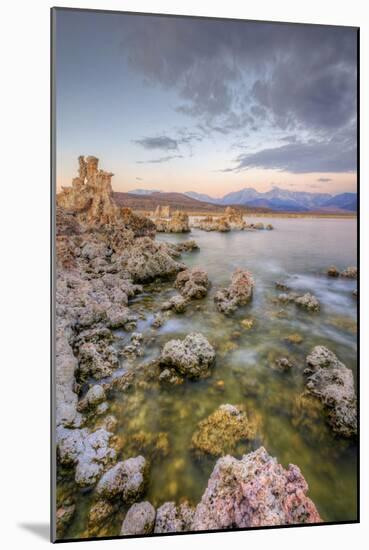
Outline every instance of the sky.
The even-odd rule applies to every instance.
[[[276,186],[295,191],[323,192],[333,194],[356,191],[356,138],[357,34],[354,28],[186,18],[64,10],[56,10],[55,42],[57,187],[70,185],[77,172],[79,155],[94,155],[100,159],[100,168],[113,172],[113,190],[152,189],[171,192],[194,191],[220,197],[229,192],[251,186],[261,192]]]

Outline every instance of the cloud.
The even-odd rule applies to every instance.
[[[148,160],[144,160],[136,161],[137,164],[159,164],[168,162],[174,159],[179,159],[183,158],[183,155],[171,155],[173,156],[168,156],[155,159]]]
[[[279,147],[271,148],[266,148],[254,153],[240,154],[236,160],[237,164],[232,171],[240,171],[253,168],[260,169],[270,169],[284,171],[293,173],[326,172],[330,173],[335,172],[350,172],[356,170],[356,162],[357,158],[356,147],[349,140],[340,136],[327,140],[317,140],[311,139],[307,142],[302,142],[290,143]],[[223,171],[230,170],[229,168]]]
[[[169,151],[178,149],[178,142],[174,139],[164,135],[163,136],[153,137],[146,137],[133,141],[136,143],[146,149],[151,150],[157,150],[155,149]]]
[[[322,178],[318,178],[317,181],[323,183],[331,182],[333,180],[330,178],[320,177]]]
[[[134,178],[138,181],[143,181],[143,178],[139,177]]]
[[[342,127],[356,114],[356,28],[344,27],[261,23],[242,21],[228,21],[184,18],[146,17],[130,18],[122,37],[122,49],[131,68],[142,75],[151,84],[176,92],[178,100],[176,110],[208,124],[208,130],[226,134],[240,128],[255,127],[270,121],[276,128],[294,130],[304,128],[325,132]]]

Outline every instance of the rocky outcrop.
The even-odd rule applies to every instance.
[[[282,293],[278,295],[278,300],[283,303],[294,303],[301,308],[306,310],[310,312],[320,312],[320,302],[315,296],[308,292],[302,295],[295,292],[289,292],[287,293]]]
[[[120,535],[124,536],[133,535],[143,535],[152,533],[154,528],[156,512],[153,506],[149,502],[145,501],[146,502],[135,503],[128,510],[122,525]]]
[[[325,408],[328,422],[334,432],[343,437],[352,437],[356,435],[357,431],[357,403],[353,375],[352,371],[339,361],[335,354],[323,346],[316,346],[306,358],[306,363],[307,367],[305,371],[306,379],[306,392],[321,401]]]
[[[180,272],[177,276],[174,287],[178,289],[182,296],[189,300],[196,299],[200,299],[206,296],[209,288],[209,281],[207,272],[202,267],[194,267],[196,268],[187,269]]]
[[[262,446],[256,451],[244,456],[239,460],[228,455],[218,460],[211,475],[206,489],[196,509],[192,526],[192,530],[208,530],[283,525],[294,525],[308,523],[318,523],[322,521],[314,504],[306,495],[308,486],[298,467],[291,464],[285,469],[272,458]]]
[[[200,422],[196,431],[193,435],[191,443],[192,449],[199,453],[203,453],[215,456],[224,455],[228,453],[234,453],[239,442],[250,440],[255,438],[256,432],[256,423],[250,420],[242,407],[226,404],[221,406],[208,417]]]
[[[145,238],[137,239],[134,244],[127,253],[127,260],[126,269],[132,278],[134,282],[147,282],[159,277],[167,277],[175,275],[186,266],[175,261],[168,252],[167,246],[163,243],[158,243],[146,237]]]
[[[333,265],[329,267],[327,271],[327,275],[330,277],[338,277],[340,275],[339,271],[336,266]]]
[[[188,300],[182,296],[180,295],[176,295],[171,298],[163,303],[161,306],[162,311],[174,310],[177,313],[184,313],[188,304]]]
[[[193,226],[197,228],[208,232],[213,231],[226,232],[230,232],[231,228],[225,216],[207,216],[197,220],[193,222]]]
[[[164,533],[177,533],[191,530],[195,509],[185,502],[177,505],[173,502],[166,502],[157,509],[154,532],[157,534]]]
[[[199,250],[199,246],[196,242],[195,240],[191,239],[176,244],[174,245],[176,249],[179,253],[186,252],[190,252],[195,250]]]
[[[353,279],[357,279],[357,267],[351,266],[349,267],[348,267],[343,271],[340,273],[341,277]]]
[[[173,370],[178,374],[187,378],[203,378],[208,376],[215,359],[215,351],[206,338],[200,333],[191,333],[183,340],[171,340],[165,344],[160,357],[160,366],[164,369],[169,369]]]
[[[228,224],[229,225],[231,230],[241,230],[246,229],[247,225],[246,221],[244,221],[242,211],[232,207],[227,207],[225,210],[225,217]]]
[[[158,205],[155,210],[154,214],[154,218],[169,218],[171,215],[171,209],[169,205],[164,206]]]
[[[133,502],[137,500],[143,492],[145,486],[147,465],[146,460],[141,455],[118,463],[107,471],[100,480],[96,488],[96,496],[103,499],[112,499],[118,496],[125,502]]]
[[[254,283],[252,276],[248,271],[241,269],[236,269],[232,276],[230,287],[219,290],[215,295],[214,300],[218,311],[227,315],[234,312],[239,307],[247,304],[252,298]]]
[[[113,434],[101,428],[91,433],[87,428],[79,429],[71,429],[60,427],[56,430],[56,438],[58,457],[62,465],[71,466],[75,467],[75,482],[81,487],[89,487],[95,485],[98,479],[107,468],[116,458],[116,451],[109,444]]]
[[[188,214],[184,212],[179,211],[175,211],[172,216],[168,219],[162,218],[155,218],[154,221],[156,228],[157,232],[172,233],[186,233],[190,232],[189,219]]]

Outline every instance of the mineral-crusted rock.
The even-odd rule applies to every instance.
[[[98,169],[98,158],[89,155],[86,160],[82,157],[79,157],[80,166],[80,176],[73,179],[71,187],[63,187],[61,192],[57,196],[57,204],[68,210],[77,212],[81,214],[81,218],[89,225],[100,225],[114,223],[119,219],[119,209],[113,200],[111,183],[112,173]],[[85,168],[81,169],[82,164]]]
[[[259,230],[263,230],[265,227],[263,223],[262,222],[258,222],[254,224],[253,223],[253,228]]]
[[[273,230],[274,228],[272,224],[267,224],[266,227],[267,230]]]
[[[295,300],[296,305],[308,310],[308,311],[312,311],[316,312],[320,310],[320,304],[317,298],[313,295],[309,293],[304,294],[304,295],[297,298]]]
[[[227,207],[225,210],[225,218],[231,230],[243,230],[247,225],[243,218],[243,216],[242,211],[232,207]]]
[[[123,522],[120,534],[123,536],[132,535],[142,535],[152,533],[154,526],[156,513],[154,507],[149,502],[145,501],[145,502],[136,503],[131,506],[128,511]]]
[[[90,388],[87,392],[83,400],[81,400],[78,407],[80,411],[89,408],[95,408],[106,400],[106,396],[103,386],[96,384]]]
[[[59,427],[56,434],[57,447],[60,463],[66,465],[75,466],[75,480],[77,484],[82,487],[88,487],[94,485],[105,470],[116,458],[116,451],[108,445],[113,434],[101,428],[91,433],[87,428],[79,429],[71,429]]]
[[[240,407],[227,404],[221,406],[208,417],[200,422],[196,431],[193,435],[191,443],[192,448],[198,452],[218,456],[234,452],[239,442],[253,439],[256,434],[256,426],[254,422],[250,421],[245,411]]]
[[[209,281],[207,272],[203,268],[195,267],[196,268],[187,269],[182,271],[178,274],[174,285],[185,298],[190,299],[200,299],[206,296],[209,286]]]
[[[137,239],[129,253],[126,269],[135,282],[146,282],[154,279],[157,277],[166,277],[174,275],[181,271],[185,266],[175,261],[169,254],[165,244],[153,241],[147,237]]]
[[[177,313],[182,313],[185,311],[186,307],[188,304],[188,300],[182,296],[180,295],[176,295],[171,298],[167,301],[165,302],[161,305],[161,309],[164,311],[173,310]]]
[[[345,278],[357,279],[357,267],[351,266],[349,267],[348,267],[343,271],[342,271],[340,275]]]
[[[306,383],[307,392],[314,396],[322,402],[326,410],[328,422],[334,432],[344,437],[351,437],[356,435],[357,431],[357,403],[353,375],[352,371],[339,361],[335,354],[323,346],[316,346],[306,358],[307,368],[305,372],[307,376]]]
[[[277,370],[283,372],[290,371],[294,366],[294,364],[289,358],[285,357],[277,357],[274,362],[270,363],[270,367],[275,370]]]
[[[156,228],[157,232],[174,233],[185,233],[190,232],[189,219],[188,214],[184,212],[179,211],[175,211],[172,216],[168,219],[164,218],[156,218],[154,221]]]
[[[175,370],[184,377],[195,378],[202,378],[208,376],[215,359],[215,351],[206,338],[200,333],[191,333],[182,340],[171,340],[165,344],[160,357],[160,365],[164,368],[168,367]]]
[[[176,249],[179,253],[186,252],[190,252],[195,250],[199,250],[199,246],[194,239],[190,239],[174,245]]]
[[[169,218],[171,214],[171,210],[169,205],[164,206],[158,205],[154,213],[154,218]]]
[[[96,493],[99,498],[107,499],[111,499],[117,496],[121,496],[124,502],[133,502],[139,498],[144,490],[147,465],[145,458],[141,456],[134,457],[121,462],[119,462],[105,473],[100,480],[96,488]]]
[[[154,328],[159,328],[164,324],[165,320],[165,319],[162,313],[159,312],[155,314],[151,324]]]
[[[187,503],[182,503],[178,506],[173,502],[166,502],[157,509],[154,532],[157,533],[174,533],[183,532],[191,530],[195,509]]]
[[[156,231],[155,223],[145,216],[134,214],[130,208],[123,207],[120,211],[120,216],[119,221],[129,230],[133,231],[134,237],[141,237],[148,236],[154,238]]]
[[[64,534],[66,529],[71,522],[74,516],[75,512],[75,504],[71,504],[69,505],[64,505],[60,507],[56,510],[56,529],[58,538],[62,538]]]
[[[338,277],[340,274],[336,266],[333,265],[329,267],[327,271],[327,275],[330,277]]]
[[[96,536],[100,532],[96,529],[111,523],[111,521],[118,509],[117,504],[106,500],[100,499],[92,505],[89,511],[88,520],[88,525],[89,531],[92,536]]]
[[[207,216],[200,219],[195,222],[193,226],[205,231],[209,231],[230,232],[231,228],[225,216]]]
[[[308,486],[298,467],[291,464],[285,469],[261,447],[259,449],[244,456],[239,460],[229,455],[218,459],[201,500],[196,509],[191,530],[209,530],[235,528],[242,528],[277,525],[289,525],[305,523],[318,523],[322,521],[314,504],[306,495]]]
[[[97,380],[104,378],[111,375],[114,369],[118,368],[119,364],[116,350],[112,346],[108,345],[104,342],[100,342],[96,344],[89,342],[81,345],[78,350],[79,368],[79,374],[82,379],[91,376]]]
[[[253,278],[249,272],[238,268],[233,274],[231,280],[230,287],[221,289],[215,294],[214,300],[217,308],[221,313],[228,314],[232,313],[239,307],[247,304],[251,300],[254,284]]]

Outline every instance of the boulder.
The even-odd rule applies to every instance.
[[[209,281],[207,272],[203,268],[199,267],[196,267],[188,269],[182,271],[178,274],[174,285],[179,291],[186,299],[200,299],[206,296],[209,286]]]
[[[233,274],[231,280],[230,287],[219,290],[215,295],[214,300],[218,311],[227,315],[234,312],[239,307],[247,304],[252,298],[254,283],[252,276],[248,271],[237,268]]]
[[[139,498],[144,490],[147,465],[145,458],[141,456],[137,456],[118,463],[107,471],[102,477],[96,487],[96,494],[99,498],[110,499],[120,496],[124,502],[133,502]]]
[[[161,309],[164,311],[173,310],[177,313],[183,313],[185,310],[188,304],[188,300],[182,296],[180,295],[176,295],[171,298],[167,301],[165,302],[161,305]]]
[[[75,465],[75,482],[81,487],[90,487],[94,485],[105,470],[116,458],[116,451],[108,445],[113,434],[101,428],[91,433],[87,428],[79,429],[71,429],[58,427],[56,434],[57,449],[60,463],[69,466]]]
[[[345,278],[357,279],[357,267],[351,266],[349,267],[348,267],[343,271],[342,271],[340,275]]]
[[[314,312],[318,312],[320,309],[320,304],[317,298],[313,295],[309,293],[307,293],[295,299],[295,304],[309,311]]]
[[[282,525],[294,525],[308,523],[318,523],[322,521],[314,504],[306,495],[308,486],[298,467],[291,464],[285,469],[261,447],[259,449],[244,456],[239,460],[229,455],[218,459],[201,500],[196,509],[191,530],[212,530],[271,526]]]
[[[327,271],[327,275],[330,277],[338,277],[340,274],[336,266],[333,265],[329,267]]]
[[[152,533],[154,528],[156,512],[153,506],[148,501],[133,504],[128,510],[122,525],[120,535],[124,536],[133,535],[143,535]]]
[[[200,333],[191,333],[182,340],[171,340],[165,344],[159,360],[160,364],[164,369],[169,368],[174,370],[182,376],[190,378],[202,378],[208,376],[215,359],[215,351],[206,338]]]
[[[305,371],[306,377],[306,390],[308,394],[312,395],[321,401],[325,408],[328,422],[334,432],[343,437],[352,437],[356,435],[357,431],[357,403],[353,375],[352,371],[339,361],[336,355],[324,346],[316,346],[306,358],[307,369]]]
[[[184,268],[183,264],[178,263],[171,257],[165,244],[153,241],[148,237],[138,238],[132,247],[129,252],[126,268],[132,279],[136,282],[147,282],[159,277],[167,277],[175,275]]]
[[[182,503],[178,506],[173,502],[166,502],[157,509],[156,516],[154,533],[177,533],[191,530],[194,514],[194,509],[187,503]]]

